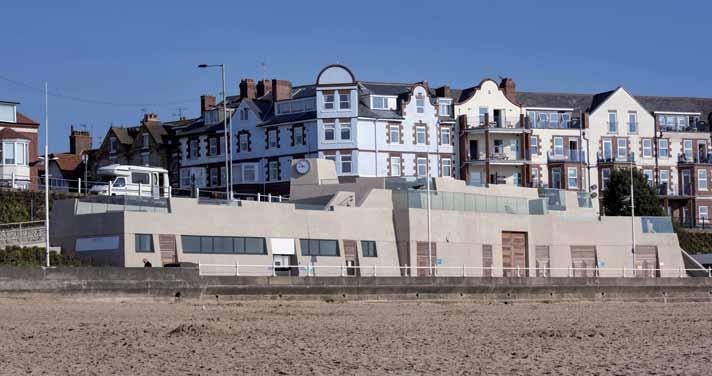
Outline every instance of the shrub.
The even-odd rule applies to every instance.
[[[45,247],[28,247],[10,246],[0,250],[0,265],[15,266],[44,266],[46,261]],[[82,261],[73,256],[54,252],[50,252],[50,264],[53,266],[79,266],[83,265]]]

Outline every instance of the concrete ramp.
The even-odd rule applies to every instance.
[[[688,276],[693,277],[708,277],[709,273],[703,266],[688,253],[682,249],[680,249],[682,255],[685,268]]]

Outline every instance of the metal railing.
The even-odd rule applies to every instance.
[[[581,150],[569,150],[566,154],[565,152],[559,153],[554,153],[552,150],[547,153],[548,162],[586,162],[585,152]]]
[[[166,213],[170,212],[169,198],[159,198],[119,195],[115,196],[97,195],[95,196],[85,196],[78,199],[75,208],[75,215],[106,213],[111,212],[149,212]]]
[[[468,211],[473,212],[499,213],[518,214],[530,214],[530,200],[525,198],[487,195],[456,192],[430,191],[430,209],[435,210]],[[421,190],[411,190],[409,191],[392,191],[393,204],[395,209],[427,209],[428,192]]]
[[[45,238],[45,221],[30,221],[28,222],[20,222],[0,224],[0,247],[12,245],[21,245],[44,242]]]
[[[292,265],[242,264],[221,264],[199,263],[199,274],[205,276],[272,276],[285,275],[315,277],[341,277],[354,276],[367,277],[390,276],[425,277],[492,277],[499,278],[504,277],[527,278],[531,277],[564,278],[642,278],[677,277],[682,278],[695,273],[704,273],[707,278],[712,278],[712,269],[696,268],[648,268],[640,267],[636,268],[588,267],[490,267],[462,265],[458,266],[421,266],[405,265],[401,266],[373,265],[364,266],[300,264]]]

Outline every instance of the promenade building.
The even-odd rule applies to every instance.
[[[0,187],[4,187],[20,189],[31,189],[37,181],[37,169],[30,166],[37,158],[38,123],[17,111],[18,102],[0,101]]]

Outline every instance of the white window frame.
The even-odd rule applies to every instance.
[[[304,127],[302,126],[298,126],[293,128],[293,141],[295,146],[305,145],[304,144]]]
[[[340,154],[340,172],[343,174],[349,174],[353,173],[353,159],[352,154]],[[348,166],[348,168],[344,169],[345,166]]]
[[[607,130],[608,133],[617,133],[618,128],[617,123],[618,125],[617,118],[617,111],[608,111]]]
[[[323,93],[323,103],[324,111],[335,111],[336,109],[336,98],[337,92],[333,91],[330,93]]]
[[[439,103],[439,107],[438,112],[439,110],[439,116],[451,116],[451,106],[452,102],[453,101],[440,99],[438,103]]]
[[[390,144],[400,144],[400,126],[396,125],[389,125],[389,132]],[[394,134],[396,135],[395,139],[393,138]]]
[[[402,175],[401,157],[395,156],[391,156],[390,159],[390,176],[398,177]]]
[[[326,123],[326,121],[323,125],[324,132],[323,133],[323,138],[324,142],[335,142],[336,140],[336,123],[330,123],[332,122]],[[327,138],[327,134],[331,133],[331,138]],[[326,131],[331,131],[329,132]]]
[[[612,139],[610,138],[603,138],[602,141],[602,150],[603,158],[604,160],[613,158],[614,155],[613,150],[612,143]]]
[[[638,132],[638,123],[637,112],[635,111],[629,111],[628,114],[628,133],[633,134],[637,134]]]
[[[667,139],[658,139],[658,157],[661,158],[669,158],[669,149],[668,151],[669,145],[669,140]],[[663,148],[663,144],[664,142],[664,146]]]
[[[698,221],[702,222],[702,223],[706,222],[709,223],[709,207],[707,206],[698,206]]]
[[[705,169],[701,169],[697,171],[697,189],[701,191],[707,191],[708,189],[708,181],[707,170]]]
[[[610,179],[610,172],[611,172],[610,168],[605,168],[601,170],[601,190],[605,190]]]
[[[568,189],[578,189],[578,179],[577,168],[575,167],[568,167],[567,170],[567,185]],[[572,178],[573,180],[573,185],[572,182]]]
[[[279,144],[278,135],[278,128],[274,129],[270,129],[268,132],[268,149],[274,149],[278,148]]]
[[[538,155],[539,146],[538,145],[538,137],[534,136],[536,135],[531,135],[533,136],[530,136],[530,152],[532,156],[537,155]]]
[[[416,134],[415,140],[417,145],[425,145],[427,142],[427,136],[426,127],[424,126],[416,126],[415,130]],[[422,134],[422,143],[420,139],[420,137]]]
[[[256,163],[242,163],[241,166],[241,179],[242,183],[256,183],[258,180],[258,169]],[[248,179],[248,174],[252,174],[252,179]]]
[[[627,158],[628,150],[628,140],[624,138],[618,138],[616,141],[616,158]],[[622,155],[621,151],[623,151]]]
[[[560,136],[556,136],[558,137],[554,137],[554,144],[553,151],[554,155],[559,156],[564,156],[564,138]]]
[[[190,159],[196,159],[200,156],[197,155],[200,153],[200,140],[198,139],[190,139],[188,142],[189,151]]]
[[[643,175],[645,176],[646,180],[650,186],[653,186],[654,184],[654,174],[652,169],[643,169]]]
[[[214,156],[218,155],[218,139],[214,137],[210,137],[208,138],[209,150],[209,154],[210,156]]]
[[[427,158],[422,158],[422,157],[416,159],[416,176],[421,177],[427,177],[428,175],[428,171],[427,165],[428,167],[428,162]],[[421,173],[421,166],[424,170],[424,173]]]
[[[239,146],[240,148],[240,152],[248,152],[249,150],[249,135],[245,133],[241,133],[238,137]]]
[[[446,177],[451,177],[452,175],[452,160],[449,158],[443,158],[441,161],[441,176]]]
[[[268,164],[268,175],[269,179],[267,179],[271,182],[277,181],[280,179],[279,174],[279,161],[269,161]]]
[[[693,144],[692,140],[686,139],[684,140],[683,141],[683,153],[687,161],[693,160],[694,153],[693,150]]]
[[[642,142],[642,149],[643,157],[645,158],[649,158],[653,156],[652,149],[652,139],[647,138],[643,138],[641,142]]]
[[[339,135],[340,141],[351,141],[352,139],[352,128],[350,123],[341,123],[340,121],[339,126]],[[344,131],[348,131],[348,138],[344,138]]]
[[[479,124],[482,125],[487,125],[485,124],[486,118],[485,114],[489,114],[489,108],[487,107],[479,107],[478,111],[479,119]]]
[[[347,93],[338,93],[339,99],[339,109],[342,110],[347,110],[351,109],[351,93],[349,92]]]
[[[372,109],[381,110],[385,110],[389,109],[388,98],[389,97],[383,96],[371,96],[371,107]],[[377,105],[377,101],[378,101],[382,102],[380,106]]]
[[[440,128],[441,132],[441,145],[451,145],[451,131],[450,127],[445,126]]]
[[[425,101],[425,97],[423,96],[416,96],[416,111],[418,114],[422,114],[424,113]]]

